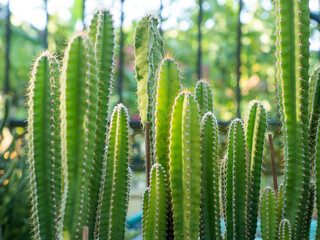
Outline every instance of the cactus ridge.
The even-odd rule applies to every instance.
[[[201,188],[201,217],[200,222],[201,226],[200,235],[200,239],[221,239],[220,218],[220,210],[219,187],[219,172],[218,149],[218,125],[217,121],[215,117],[211,112],[207,112],[203,117],[201,123],[201,166],[202,170],[201,177],[202,175]]]
[[[262,104],[258,101],[252,101],[249,106],[245,119],[245,124],[246,144],[248,152],[249,166],[248,184],[247,209],[247,226],[248,230],[247,231],[249,239],[254,239],[256,231],[257,226],[258,212],[259,203],[260,187],[263,155],[264,143],[267,126],[267,117],[266,112]]]
[[[161,165],[156,163],[153,166],[151,170],[151,178],[150,189],[148,199],[149,199],[148,204],[147,212],[145,221],[144,234],[143,232],[144,239],[166,239],[166,228],[167,208],[166,210],[167,202],[167,175],[165,169]]]
[[[86,34],[80,33],[74,36],[69,43],[66,49],[62,67],[61,82],[61,104],[60,108],[61,116],[62,163],[63,175],[62,183],[63,191],[62,201],[60,210],[59,237],[63,238],[80,239],[82,227],[88,225],[90,179],[92,171],[93,164],[92,160],[94,152],[95,127],[97,114],[98,86],[98,72],[96,62],[96,57],[93,45]],[[60,229],[63,228],[63,233]]]
[[[208,82],[204,80],[200,80],[196,85],[195,92],[194,94],[197,101],[199,105],[201,117],[203,117],[205,113],[209,112],[213,112],[213,95],[212,90]]]
[[[240,119],[235,119],[231,124],[228,135],[227,161],[226,168],[227,169],[226,190],[226,239],[245,239],[246,235],[246,206],[247,184],[248,172],[246,150],[245,141],[246,143],[243,124]],[[234,210],[237,209],[237,212]]]
[[[142,218],[142,238],[145,239],[146,230],[147,224],[148,211],[149,199],[150,189],[151,188],[147,187],[144,192],[143,197],[143,204],[142,209],[143,213]]]
[[[36,59],[34,65],[31,76],[28,92],[28,123],[28,159],[30,167],[30,174],[29,178],[31,194],[32,219],[34,235],[34,239],[51,239],[55,238],[55,232],[57,223],[56,219],[59,211],[59,200],[61,196],[61,173],[60,150],[60,140],[58,135],[60,131],[59,121],[59,108],[60,102],[58,97],[59,91],[59,64],[57,60],[49,51],[45,51]],[[37,141],[37,139],[42,139],[42,141]]]
[[[107,140],[109,116],[109,109],[110,97],[112,93],[112,85],[114,69],[114,54],[115,42],[114,44],[115,37],[112,17],[109,11],[99,9],[94,15],[89,30],[88,35],[94,46],[94,50],[97,57],[97,64],[99,81],[98,90],[98,105],[96,125],[96,134],[94,146],[94,152],[92,178],[90,180],[90,195],[89,232],[89,236],[93,236],[96,216],[98,206],[100,181],[101,181],[105,147]]]
[[[261,196],[260,204],[261,220],[261,227],[262,239],[269,240],[276,240],[277,226],[277,217],[276,206],[277,204],[275,194],[272,188],[270,187],[266,187],[263,192]]]
[[[282,219],[280,223],[279,232],[279,240],[291,240],[292,238],[291,230],[291,226],[290,221],[286,219]]]
[[[127,110],[122,104],[118,104],[114,109],[111,117],[111,121],[109,133],[109,140],[105,154],[103,166],[103,173],[101,181],[100,196],[95,231],[95,239],[124,239],[125,222],[131,178],[131,171],[129,167],[129,158],[128,154],[129,140],[129,123]]]
[[[284,216],[290,221],[294,231],[293,235],[295,239],[301,239],[301,222],[307,207],[308,192],[310,177],[310,164],[308,140],[308,108],[304,107],[308,105],[308,92],[309,46],[309,12],[308,1],[293,1],[276,0],[277,31],[276,35],[277,39],[276,43],[277,47],[276,55],[277,59],[278,92],[283,125],[285,152],[285,185]]]
[[[318,209],[318,219],[320,219],[320,213],[319,209],[320,203],[320,166],[320,136],[319,138],[320,130],[320,121],[318,121],[317,131],[316,140],[315,156],[316,162],[315,164],[316,168],[315,184],[316,192],[316,201]],[[319,238],[320,232],[320,224],[318,224],[317,227],[317,235]]]
[[[200,129],[199,108],[197,103],[192,94],[189,92],[184,91],[176,97],[172,113],[170,135],[170,143],[169,147],[170,151],[169,157],[170,173],[170,185],[172,197],[172,205],[174,225],[174,233],[175,239],[187,239],[198,240],[199,225],[200,205],[201,168],[200,157]]]

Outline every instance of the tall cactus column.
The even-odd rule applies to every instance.
[[[247,182],[247,173],[248,175],[247,161],[244,130],[243,124],[240,119],[235,119],[231,124],[228,135],[228,143],[226,169],[226,235],[226,239],[229,240],[235,239],[242,240],[246,239],[246,204]]]
[[[180,240],[189,239],[194,240],[198,240],[199,228],[200,202],[201,169],[200,156],[200,131],[199,110],[197,102],[189,92],[182,92],[176,99],[173,109],[170,134],[170,183],[172,198],[172,202],[174,226],[174,233],[175,239]]]
[[[35,239],[55,239],[55,235],[58,212],[58,207],[61,196],[61,178],[60,143],[60,124],[59,107],[60,103],[59,96],[59,65],[57,60],[50,52],[46,51],[39,56],[35,61],[28,91],[28,158],[30,166],[30,181],[32,204],[32,219],[34,235]]]
[[[285,184],[284,217],[290,221],[292,227],[294,239],[302,239],[302,224],[305,214],[307,206],[309,182],[310,182],[310,165],[308,135],[308,89],[309,51],[309,0],[299,1],[277,0],[276,3],[277,29],[276,34],[277,38],[276,45],[278,91],[280,110],[283,127],[285,152],[285,175],[284,180]]]
[[[63,193],[60,218],[60,227],[59,232],[60,238],[71,239],[79,239],[81,235],[82,227],[88,225],[89,199],[89,185],[92,173],[94,148],[95,128],[97,113],[98,91],[98,77],[96,61],[96,57],[93,45],[87,36],[81,33],[74,36],[69,43],[64,55],[61,79],[61,133],[62,147]],[[61,231],[63,227],[63,237]]]

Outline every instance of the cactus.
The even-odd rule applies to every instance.
[[[266,187],[263,192],[261,196],[260,204],[261,220],[261,227],[262,239],[267,240],[276,240],[277,226],[277,215],[276,208],[277,204],[274,191],[271,187]]]
[[[211,112],[207,112],[203,117],[201,123],[201,159],[202,167],[201,179],[202,177],[201,186],[201,208],[200,233],[201,239],[221,239],[220,220],[219,178],[218,144],[218,125],[217,121],[215,117]]]
[[[167,204],[167,176],[166,172],[163,167],[159,164],[154,164],[151,170],[151,181],[149,194],[148,199],[149,199],[148,204],[147,212],[144,213],[145,222],[145,226],[143,229],[143,239],[166,239],[166,228],[167,208],[166,210]]]
[[[208,82],[204,80],[200,80],[197,84],[195,89],[195,93],[194,94],[197,101],[199,105],[201,118],[202,117],[203,117],[205,113],[210,112],[208,111],[213,112],[213,94],[210,86]]]
[[[199,110],[197,102],[189,92],[182,92],[176,98],[173,108],[170,133],[170,153],[169,157],[170,161],[170,183],[172,198],[172,205],[174,225],[174,235],[176,240],[185,239],[197,240],[199,231],[200,199],[201,172],[200,155],[200,131]]]
[[[318,121],[317,131],[316,142],[316,149],[315,154],[316,164],[315,162],[316,170],[316,174],[315,178],[316,182],[315,186],[316,190],[316,201],[318,209],[318,219],[320,219],[320,213],[319,209],[320,203],[320,136],[319,138],[320,130],[320,121]],[[317,227],[317,235],[319,238],[320,234],[320,224],[318,224]]]
[[[237,239],[241,240],[246,238],[246,205],[247,183],[247,176],[248,172],[244,130],[243,125],[240,119],[235,119],[231,124],[228,135],[228,143],[226,165],[226,220],[226,239]]]
[[[145,239],[146,227],[147,223],[148,209],[150,188],[148,187],[147,187],[144,192],[143,196],[142,200],[143,198],[142,213],[143,211],[142,220],[142,238]]]
[[[260,189],[261,175],[263,154],[263,150],[265,137],[267,121],[266,111],[261,103],[257,101],[253,101],[250,105],[246,115],[245,122],[246,146],[248,151],[249,167],[248,184],[247,209],[247,231],[248,239],[254,239],[256,231],[258,214],[259,200]]]
[[[278,232],[279,234],[279,229],[280,223],[282,219],[283,208],[284,192],[284,188],[283,184],[280,184],[278,189],[277,206],[277,220]]]
[[[63,227],[63,238],[80,239],[82,227],[88,224],[90,182],[93,164],[95,131],[96,125],[98,94],[98,77],[96,59],[93,45],[85,34],[81,33],[74,36],[69,43],[64,56],[61,77],[61,137],[62,145],[63,193],[61,206],[59,230]],[[59,232],[61,238],[61,233]]]
[[[158,29],[158,19],[151,15],[149,15],[141,19],[136,29],[135,38],[135,70],[137,82],[138,94],[138,104],[140,113],[141,121],[144,125],[147,123],[149,124],[149,132],[148,132],[150,140],[149,144],[151,161],[154,162],[153,156],[154,150],[154,126],[155,110],[156,88],[156,83],[158,66],[163,56],[164,48],[164,44]]]
[[[94,49],[96,54],[97,60],[98,76],[99,80],[98,89],[98,105],[96,125],[96,133],[94,147],[94,158],[92,176],[90,183],[90,201],[89,232],[90,230],[89,237],[93,236],[94,225],[97,211],[99,195],[99,188],[101,179],[103,164],[105,143],[106,141],[106,133],[108,133],[109,109],[110,96],[112,92],[112,81],[114,58],[114,33],[112,17],[109,11],[99,10],[94,14],[88,34],[91,41],[94,45]]]
[[[285,183],[285,196],[283,208],[284,217],[288,219],[293,227],[293,237],[296,239],[302,239],[302,220],[305,215],[307,207],[308,191],[310,179],[310,165],[308,135],[308,97],[309,43],[309,12],[308,1],[296,1],[276,0],[276,9],[277,27],[276,34],[277,38],[276,45],[278,94],[279,98],[280,112],[283,126],[285,161],[285,175],[284,179]]]
[[[30,181],[32,214],[33,230],[35,239],[55,239],[56,220],[59,210],[58,206],[61,195],[61,168],[60,145],[59,105],[60,101],[58,97],[59,91],[59,65],[57,59],[48,51],[44,51],[36,60],[32,72],[28,92],[28,123],[28,159],[30,167]]]
[[[304,237],[304,239],[308,239],[310,238],[309,234],[310,235],[311,222],[314,208],[315,194],[315,186],[314,184],[310,184],[310,186],[308,196],[307,209],[306,214],[303,219],[303,221],[301,224],[303,225],[302,234]]]
[[[285,219],[282,219],[280,223],[279,232],[279,240],[290,240],[292,239],[291,230],[291,226],[289,220]]]
[[[122,104],[118,104],[114,109],[111,118],[111,122],[109,136],[109,140],[103,167],[103,173],[102,182],[100,190],[100,199],[98,209],[98,215],[95,230],[95,239],[124,239],[125,221],[126,216],[131,175],[131,172],[128,165],[129,164],[128,153],[129,140],[128,135],[129,127],[128,114],[126,109]]]

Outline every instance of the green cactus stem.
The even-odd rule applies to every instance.
[[[136,29],[135,36],[135,70],[137,82],[138,96],[138,103],[141,120],[144,126],[148,121],[149,127],[149,133],[145,133],[149,135],[149,146],[151,163],[154,163],[154,129],[155,111],[156,89],[156,82],[158,69],[164,52],[164,43],[158,29],[158,19],[152,15],[148,15],[140,20]]]
[[[128,153],[129,141],[129,123],[127,110],[122,104],[118,104],[114,109],[111,118],[111,122],[109,134],[109,140],[103,167],[103,175],[102,179],[105,179],[101,186],[100,193],[100,203],[98,207],[98,214],[96,225],[95,239],[106,239],[111,240],[115,239],[119,240],[124,239],[126,214],[127,214],[127,208],[129,196],[129,192],[131,177],[131,172],[129,166],[129,157]]]
[[[308,191],[310,179],[310,165],[308,135],[308,107],[309,51],[309,1],[297,1],[277,0],[276,5],[277,29],[276,34],[277,38],[276,45],[278,91],[281,118],[283,127],[285,160],[285,171],[284,184],[285,188],[284,211],[284,217],[288,219],[293,227],[293,235],[295,239],[302,239],[302,226],[301,222],[305,215],[307,207]]]
[[[59,81],[59,65],[57,60],[49,51],[45,51],[35,61],[31,76],[28,92],[28,159],[30,166],[30,178],[32,217],[34,239],[55,239],[57,219],[59,212],[59,203],[61,196],[61,177],[60,132],[60,123],[59,112],[60,99],[58,98],[60,86]]]
[[[240,119],[235,119],[231,124],[228,135],[228,141],[226,171],[227,171],[226,176],[227,177],[226,182],[226,239],[229,240],[233,239],[237,239],[241,240],[246,238],[246,205],[247,183],[247,176],[248,172],[246,151],[244,129],[243,124]]]
[[[143,213],[142,220],[142,238],[145,239],[145,237],[147,222],[148,211],[149,197],[150,189],[151,188],[147,187],[144,192],[143,197],[143,204],[142,209]]]
[[[254,239],[256,231],[257,225],[259,202],[260,189],[261,175],[264,143],[266,131],[267,123],[267,117],[266,112],[262,104],[258,101],[251,102],[246,115],[245,119],[245,123],[246,145],[248,151],[249,167],[248,185],[247,208],[247,233],[248,239]]]
[[[303,227],[302,235],[304,236],[304,239],[310,239],[310,234],[311,222],[314,208],[315,196],[315,186],[312,182],[310,185],[308,196],[307,209],[306,214],[304,218],[302,223]]]
[[[197,101],[199,105],[201,117],[203,117],[205,113],[209,112],[213,112],[213,95],[212,90],[208,82],[204,80],[200,80],[197,84],[195,89],[195,93],[194,94]]]
[[[60,81],[61,83],[61,134],[62,148],[61,152],[62,156],[62,165],[63,177],[62,181],[63,193],[60,213],[59,230],[59,238],[68,239],[80,239],[81,235],[82,227],[88,225],[90,179],[92,174],[94,150],[95,128],[97,113],[98,91],[98,77],[96,59],[93,45],[85,33],[79,33],[72,38],[65,51]],[[61,231],[63,227],[63,235]]]
[[[279,240],[290,240],[292,239],[291,230],[291,226],[289,220],[285,219],[282,219],[280,223],[279,232]]]
[[[220,214],[219,181],[219,172],[218,149],[218,125],[217,121],[215,117],[211,112],[207,112],[203,117],[201,123],[201,165],[202,170],[201,193],[201,216],[200,225],[201,223],[200,239],[207,240],[213,239],[217,240],[221,239]]]
[[[93,170],[90,185],[90,201],[89,226],[89,234],[90,238],[93,237],[94,228],[98,204],[100,183],[101,179],[106,139],[106,134],[108,133],[109,111],[109,104],[112,91],[113,66],[114,62],[114,46],[115,48],[114,40],[115,38],[112,17],[109,11],[102,10],[98,10],[94,15],[90,26],[88,35],[92,43],[93,43],[97,59],[97,64],[99,81],[98,90],[98,110],[96,124],[96,136],[95,140]]]
[[[181,92],[175,100],[173,108],[170,133],[170,146],[169,144],[170,153],[169,157],[170,161],[170,183],[172,198],[172,203],[174,226],[174,235],[176,240],[183,240],[187,239],[194,240],[198,240],[199,226],[200,204],[201,170],[200,153],[200,131],[199,110],[198,105],[192,94],[189,92]]]
[[[277,220],[278,232],[279,230],[280,223],[282,219],[283,209],[284,193],[284,188],[283,184],[280,184],[278,190],[277,208]]]
[[[220,203],[222,208],[222,212],[224,221],[226,221],[226,201],[227,193],[226,195],[227,177],[227,157],[225,157],[221,160],[220,167]]]
[[[315,177],[316,181],[315,185],[316,191],[316,201],[318,208],[318,219],[320,219],[320,213],[319,209],[320,203],[320,135],[319,137],[320,131],[320,121],[318,121],[317,133],[316,140],[316,149],[315,154],[316,164],[315,162],[316,170],[316,175]],[[317,235],[319,238],[320,234],[320,224],[318,224],[317,227]]]
[[[148,208],[145,221],[144,234],[143,232],[144,239],[148,240],[149,239],[162,240],[166,240],[166,229],[167,207],[167,176],[166,172],[163,167],[159,164],[154,164],[151,170],[151,179],[149,195]]]
[[[277,215],[276,208],[277,204],[275,194],[272,188],[270,187],[266,187],[263,192],[261,196],[260,204],[261,220],[261,229],[262,239],[267,240],[276,240],[277,226]]]

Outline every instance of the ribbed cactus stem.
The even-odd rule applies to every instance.
[[[304,236],[304,239],[310,239],[310,234],[311,222],[314,209],[315,195],[315,186],[312,182],[310,185],[308,196],[308,200],[307,205],[306,215],[305,215],[302,223],[301,223],[303,226],[302,230],[302,236]]]
[[[280,184],[278,190],[277,208],[277,220],[278,232],[279,234],[279,229],[280,223],[282,219],[283,208],[284,194],[284,188],[283,184]]]
[[[279,240],[291,240],[292,238],[291,229],[291,225],[289,221],[290,220],[284,219],[282,219],[280,223],[279,232]]]
[[[148,187],[147,187],[144,192],[143,197],[142,209],[143,213],[142,218],[142,238],[145,239],[146,228],[147,224],[148,211],[149,199],[150,188]]]
[[[37,58],[34,64],[31,76],[28,92],[28,159],[30,167],[30,179],[32,216],[33,230],[35,239],[56,239],[56,222],[59,212],[59,203],[61,196],[61,168],[60,145],[60,138],[59,134],[60,130],[59,105],[60,105],[59,92],[60,87],[59,80],[59,65],[57,60],[50,52],[46,51]]]
[[[197,101],[199,105],[201,117],[205,115],[204,114],[210,111],[211,112],[213,112],[213,95],[212,90],[208,82],[204,80],[200,80],[197,84],[195,89],[195,93],[194,94]]]
[[[284,184],[285,188],[284,217],[288,219],[293,227],[293,235],[294,239],[302,239],[302,219],[304,218],[307,206],[308,192],[310,177],[310,165],[308,135],[308,89],[309,51],[309,1],[297,1],[277,0],[276,5],[277,29],[276,33],[277,39],[276,44],[277,48],[276,52],[277,62],[277,74],[279,102],[284,135],[285,165],[285,171]]]
[[[227,193],[226,195],[227,177],[227,157],[225,157],[221,160],[220,167],[220,203],[222,208],[222,212],[224,221],[226,221],[226,201]],[[224,233],[226,232],[225,230]]]
[[[274,191],[271,187],[266,187],[263,192],[261,196],[260,202],[261,222],[261,231],[262,239],[267,240],[276,240],[277,228],[277,214],[276,210],[277,204]]]
[[[320,219],[320,213],[319,209],[320,203],[320,135],[319,137],[320,131],[320,121],[318,121],[317,131],[316,138],[315,158],[316,162],[315,164],[316,166],[316,172],[315,170],[316,176],[315,175],[316,182],[315,186],[316,188],[316,201],[318,208],[318,219]],[[317,227],[317,235],[319,238],[320,234],[320,224],[318,224]]]
[[[246,238],[246,205],[247,183],[247,176],[248,172],[246,151],[245,140],[245,136],[243,124],[240,119],[235,119],[231,124],[228,135],[228,141],[226,171],[227,171],[226,178],[227,176],[226,183],[226,239],[229,240],[233,239],[237,239],[241,240]]]
[[[176,240],[198,240],[199,228],[200,202],[201,172],[200,153],[200,125],[198,104],[191,93],[187,92],[181,92],[175,100],[172,114],[170,134],[170,153],[169,157],[170,161],[170,183],[172,198],[172,203],[174,226],[174,235]]]
[[[93,163],[95,132],[95,128],[97,113],[98,91],[98,76],[96,58],[93,45],[87,36],[83,33],[79,33],[72,38],[67,47],[64,55],[61,77],[61,104],[60,108],[61,114],[61,146],[63,179],[62,180],[63,193],[60,213],[59,230],[59,238],[79,239],[81,236],[82,227],[88,225],[89,202],[89,187],[92,171]],[[63,227],[63,237],[61,231]]]
[[[156,88],[156,81],[159,64],[163,56],[164,48],[164,43],[158,29],[158,19],[152,15],[148,15],[139,21],[135,34],[135,70],[137,82],[138,93],[138,104],[142,123],[144,124],[148,121],[149,125],[150,153],[151,162],[154,162],[154,130],[155,110]]]
[[[219,182],[219,171],[218,148],[218,125],[217,121],[215,117],[211,112],[207,112],[203,117],[201,123],[201,164],[202,171],[201,175],[202,179],[201,184],[201,218],[200,222],[201,226],[200,233],[200,239],[207,240],[213,239],[217,240],[221,239],[220,214]]]
[[[129,196],[129,190],[131,178],[131,172],[129,166],[129,157],[128,153],[129,141],[129,123],[127,109],[122,104],[118,104],[114,109],[112,114],[109,135],[109,141],[107,145],[103,167],[103,173],[100,194],[100,203],[98,207],[98,211],[95,231],[95,239],[106,239],[110,240],[117,239],[124,239],[126,214],[127,214],[127,208]]]
[[[151,170],[151,178],[150,189],[148,199],[149,199],[148,204],[147,217],[146,215],[143,237],[143,239],[147,240],[149,239],[162,240],[166,239],[166,229],[167,207],[167,183],[168,181],[166,172],[163,167],[159,164],[154,164]]]
[[[249,167],[248,185],[247,208],[247,233],[248,239],[254,239],[256,233],[258,213],[259,203],[260,187],[262,166],[264,143],[267,124],[267,119],[266,112],[262,104],[258,101],[254,101],[250,103],[245,119],[245,123],[246,145],[248,151]]]
[[[97,59],[97,64],[99,81],[98,90],[98,110],[96,124],[96,136],[94,146],[94,157],[92,177],[90,181],[90,197],[89,230],[90,239],[93,235],[98,204],[100,183],[101,179],[104,155],[104,151],[106,142],[106,136],[108,132],[109,112],[109,104],[112,91],[113,66],[114,62],[114,40],[115,38],[112,17],[109,11],[99,10],[94,14],[89,31],[88,36],[93,44]]]

